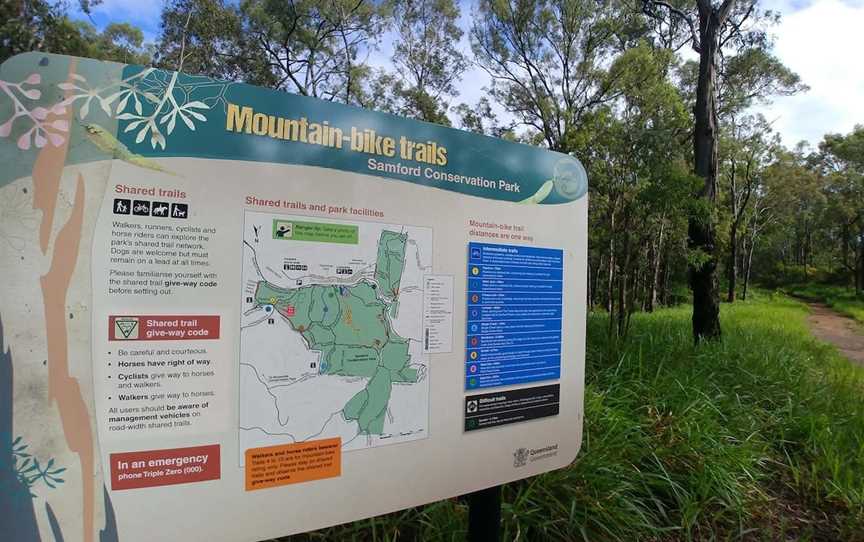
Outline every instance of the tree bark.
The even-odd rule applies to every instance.
[[[665,216],[661,221],[659,234],[656,245],[652,246],[652,266],[650,282],[650,293],[648,299],[647,312],[653,312],[658,302],[658,292],[660,277],[660,268],[663,251],[663,243],[665,223]]]
[[[623,247],[623,257],[620,266],[619,274],[618,295],[617,332],[619,338],[626,336],[626,320],[629,309],[628,302],[628,286],[629,276],[631,272],[631,242],[629,234],[629,227],[630,219],[629,214],[625,214],[622,231],[624,232]]]
[[[600,288],[601,286],[600,278],[604,272],[604,263],[605,259],[603,254],[599,254],[597,260],[598,260],[596,270],[593,276],[592,296],[592,304],[596,307],[602,304]]]
[[[856,281],[856,293],[860,292],[864,287],[864,241],[864,228],[863,228],[859,235],[858,244],[858,249]]]
[[[854,281],[855,291],[857,295],[861,290],[861,283],[860,279],[861,275],[861,258],[858,250],[856,250],[855,267],[853,273],[854,277]]]
[[[611,320],[614,306],[614,291],[615,269],[616,262],[615,261],[615,215],[614,210],[610,211],[609,226],[610,230],[609,249],[609,263],[607,273],[607,291],[606,308]]]
[[[750,239],[747,245],[747,251],[744,268],[744,281],[742,293],[742,299],[746,301],[751,273],[752,263],[752,259],[756,238],[756,233],[755,230],[751,233]]]
[[[661,300],[663,305],[669,305],[670,297],[670,291],[671,269],[669,259],[668,250],[667,252],[667,256],[664,262],[663,271],[663,280],[662,293]]]
[[[727,272],[728,286],[727,301],[731,303],[735,301],[736,293],[737,269],[738,247],[738,225],[737,220],[733,220],[730,229],[730,249],[729,262]]]
[[[735,0],[725,0],[720,8],[715,8],[710,0],[698,0],[699,22],[699,46],[700,62],[694,111],[695,127],[693,139],[694,149],[694,173],[705,181],[699,196],[706,203],[703,212],[690,215],[688,226],[688,244],[695,257],[690,260],[690,281],[693,294],[693,310],[692,321],[694,341],[719,339],[721,335],[719,315],[719,286],[717,278],[717,253],[714,209],[716,198],[718,159],[718,124],[716,80],[720,31]]]
[[[616,320],[617,324],[617,337],[623,337],[625,333],[625,321],[627,309],[626,307],[627,295],[627,289],[628,273],[626,269],[619,273],[618,298],[618,312]]]
[[[853,281],[856,285],[855,289],[858,290],[857,285],[857,268],[854,260],[850,265],[849,252],[849,248],[851,244],[850,236],[851,237],[850,227],[853,223],[844,222],[841,229],[842,247],[842,259],[843,271],[846,273],[852,273],[853,277]]]

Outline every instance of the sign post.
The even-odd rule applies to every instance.
[[[468,538],[469,542],[499,542],[501,538],[501,486],[494,486],[468,495],[469,513],[469,521]]]
[[[370,111],[241,84],[149,68],[32,52],[7,60],[0,68],[0,391],[0,485],[0,530],[15,540],[44,539],[137,541],[187,538],[230,542],[259,540],[313,530],[468,494],[471,540],[500,538],[500,485],[570,465],[580,448],[583,404],[587,228],[587,178],[581,163],[572,156]]]

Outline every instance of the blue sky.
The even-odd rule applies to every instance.
[[[772,122],[789,147],[804,139],[815,145],[826,132],[848,133],[856,123],[864,125],[864,71],[860,57],[862,28],[864,24],[864,0],[763,0],[763,6],[778,11],[783,15],[780,25],[772,30],[776,40],[775,52],[786,65],[799,74],[811,90],[807,93],[791,97],[775,98],[773,105],[756,108]],[[92,18],[99,28],[110,22],[129,22],[141,28],[149,41],[154,41],[159,33],[159,20],[162,4],[160,0],[104,0],[103,4],[95,8]],[[483,71],[472,67],[459,84],[460,94],[455,103],[462,101],[473,103],[486,93],[482,89],[490,81]],[[390,45],[391,34],[384,34],[378,50],[371,53],[368,61],[374,65],[386,65],[392,49]],[[463,10],[463,26],[467,26],[470,17],[471,3],[466,1]],[[466,36],[459,45],[467,51],[469,47]]]

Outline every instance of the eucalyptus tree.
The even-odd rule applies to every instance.
[[[240,24],[237,50],[234,54],[238,68],[238,76],[249,83],[293,92],[303,95],[348,103],[357,103],[363,92],[363,81],[368,72],[366,56],[380,35],[385,23],[386,7],[382,2],[371,0],[297,0],[290,2],[279,0],[244,0],[239,4]]]
[[[626,74],[624,70],[616,69],[616,60],[621,52],[621,31],[632,16],[619,1],[608,0],[586,1],[574,0],[480,0],[476,6],[470,36],[475,63],[493,79],[488,93],[525,128],[535,131],[541,143],[553,150],[568,152],[573,149],[571,140],[579,129],[581,121],[586,114],[619,98],[623,91],[620,83]]]
[[[489,135],[497,137],[503,137],[503,132],[508,131],[501,127],[498,117],[495,113],[488,97],[482,96],[475,105],[470,105],[464,102],[452,107],[451,110],[456,116],[457,122],[457,126],[461,129],[479,134]]]
[[[798,84],[797,76],[786,70],[782,78],[757,66],[776,68],[781,65],[770,53],[771,41],[766,27],[776,20],[776,15],[758,8],[758,0],[723,0],[719,4],[709,0],[639,0],[642,11],[660,33],[658,40],[664,47],[677,48],[686,43],[699,55],[698,70],[695,76],[695,92],[693,108],[694,128],[692,137],[694,173],[704,181],[696,196],[702,204],[690,217],[688,228],[690,268],[690,283],[693,295],[693,333],[695,341],[720,338],[718,263],[719,253],[716,230],[716,210],[718,171],[719,114],[721,109],[719,79],[724,75],[723,68],[737,67],[728,74],[739,74],[742,82],[747,82],[736,96],[738,108],[776,89]]]
[[[741,299],[746,301],[751,280],[753,264],[753,257],[757,243],[761,239],[763,232],[775,222],[777,214],[770,204],[770,194],[764,185],[753,192],[751,198],[752,202],[746,220],[744,234],[742,242],[742,259],[743,283],[741,293]]]
[[[815,169],[802,148],[791,150],[780,150],[771,164],[765,169],[762,181],[767,192],[766,205],[770,207],[774,216],[767,248],[770,252],[762,263],[767,267],[776,267],[782,272],[778,279],[786,281],[795,279],[785,273],[789,268],[800,266],[804,271],[813,264],[815,251],[821,243],[814,243],[814,235],[818,234],[829,203],[829,193],[825,191],[826,178]]]
[[[0,2],[0,62],[16,54],[31,51],[41,51],[129,63],[149,64],[153,53],[144,42],[143,32],[129,23],[111,23],[101,32],[88,22],[72,20],[67,11],[69,4],[44,0],[28,0],[19,2],[5,1]],[[82,11],[89,12],[98,2],[82,0],[78,5]]]
[[[391,81],[395,112],[404,116],[441,124],[450,124],[447,114],[449,101],[458,94],[456,85],[468,65],[469,59],[459,48],[459,42],[464,33],[458,24],[461,15],[459,5],[452,0],[394,0],[392,8],[392,22],[395,35],[392,54],[393,71]]]
[[[819,146],[819,151],[814,165],[827,181],[825,191],[830,201],[832,222],[840,229],[841,261],[844,267],[853,274],[856,291],[860,291],[864,286],[864,126],[858,125],[848,135],[834,134],[826,134]],[[849,253],[850,249],[855,254],[854,263],[850,263]]]
[[[199,75],[204,75],[220,79],[237,79],[242,68],[239,58],[242,14],[237,6],[225,0],[170,0],[163,8],[161,16],[161,32],[157,62],[160,67],[171,70],[180,70]]]
[[[593,300],[600,300],[613,317],[609,330],[619,337],[628,330],[630,313],[639,309],[653,310],[660,297],[662,268],[669,268],[669,261],[682,251],[669,251],[670,242],[682,236],[674,230],[682,225],[675,217],[684,214],[692,178],[686,173],[684,148],[680,141],[682,133],[686,133],[689,118],[679,94],[666,76],[674,58],[669,51],[653,48],[643,43],[629,49],[617,59],[618,69],[622,70],[618,100],[583,115],[582,125],[570,138],[571,147],[587,165],[592,182],[591,216],[594,227],[590,270]]]
[[[731,118],[727,124],[723,140],[725,144],[720,153],[721,181],[725,189],[729,215],[729,251],[726,265],[727,281],[727,302],[734,302],[736,297],[741,241],[740,233],[747,223],[752,204],[756,202],[760,191],[763,171],[773,159],[774,151],[780,146],[777,134],[772,136],[771,126],[762,115],[746,115],[740,119]]]

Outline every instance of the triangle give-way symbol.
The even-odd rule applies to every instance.
[[[138,318],[129,318],[119,319],[119,318],[115,320],[115,325],[123,339],[138,339]]]

